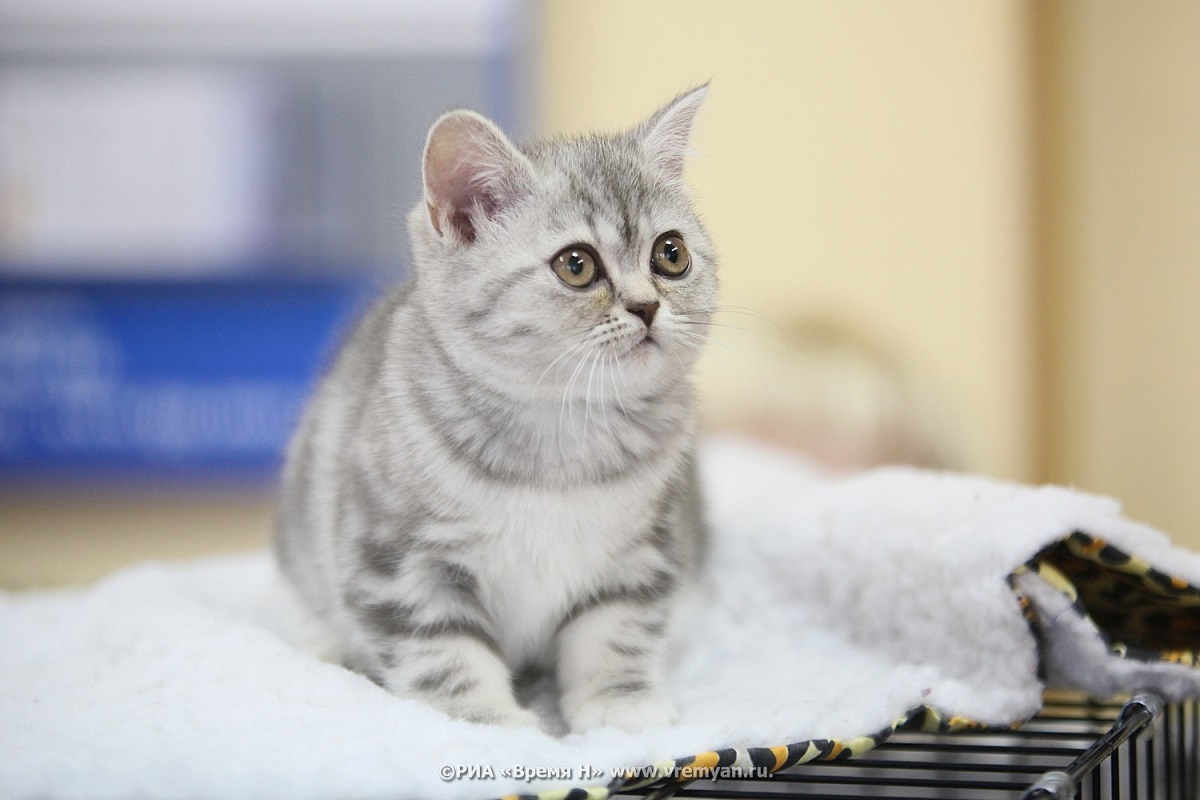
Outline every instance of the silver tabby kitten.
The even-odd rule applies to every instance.
[[[276,546],[283,569],[304,597],[338,632],[349,663],[399,694],[420,698],[457,718],[510,725],[537,725],[538,717],[514,699],[514,675],[536,666],[556,672],[561,713],[572,732],[609,724],[633,731],[675,719],[663,686],[667,632],[681,591],[698,572],[706,538],[695,466],[696,423],[688,374],[701,346],[717,293],[714,256],[681,177],[690,129],[706,88],[679,96],[638,127],[621,135],[550,141],[518,149],[489,120],[467,110],[448,113],[432,126],[423,156],[424,199],[409,216],[416,277],[380,303],[359,326],[322,382],[290,447],[283,483]]]

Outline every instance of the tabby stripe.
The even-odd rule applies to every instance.
[[[566,623],[583,613],[599,606],[615,603],[627,603],[640,606],[648,605],[666,596],[675,586],[675,576],[668,572],[662,571],[655,574],[649,583],[633,586],[619,586],[600,590],[576,604],[568,613]]]
[[[599,694],[623,696],[645,692],[650,689],[650,685],[646,680],[636,679],[631,679],[608,685],[600,690]]]
[[[500,290],[487,296],[487,302],[486,306],[469,308],[466,316],[467,322],[473,325],[484,321],[498,310],[506,307],[509,293],[536,279],[537,274],[545,270],[549,270],[549,266],[535,265],[528,265],[514,272],[508,280],[501,286]]]
[[[432,623],[414,623],[413,618],[413,607],[394,601],[352,604],[351,609],[365,627],[379,634],[392,638],[421,639],[433,639],[460,636],[475,639],[498,655],[500,651],[497,641],[480,621],[460,618],[451,618]]]

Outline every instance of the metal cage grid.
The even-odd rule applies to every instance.
[[[841,761],[812,762],[753,781],[695,781],[691,783],[653,786],[619,795],[623,797],[738,798],[745,800],[876,798],[883,800],[928,800],[933,797],[960,800],[1195,800],[1200,797],[1200,708],[1196,701],[1165,704],[1152,694],[1144,693],[1120,700],[1098,701],[1075,695],[1048,695],[1042,713],[1021,728],[945,734],[900,731],[864,757]]]

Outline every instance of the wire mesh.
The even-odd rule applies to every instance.
[[[1200,796],[1200,712],[1196,701],[1166,704],[1148,693],[1104,702],[1070,694],[1048,695],[1042,713],[1018,729],[939,734],[899,731],[877,749],[858,758],[841,761],[807,763],[762,779],[734,781],[697,781],[684,785],[652,786],[618,796],[662,798],[737,798],[744,800],[875,798],[882,800],[1067,800],[1197,800]]]

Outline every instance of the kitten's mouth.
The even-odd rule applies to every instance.
[[[629,353],[634,354],[642,354],[649,350],[658,346],[658,342],[648,330],[643,337],[630,348]]]

